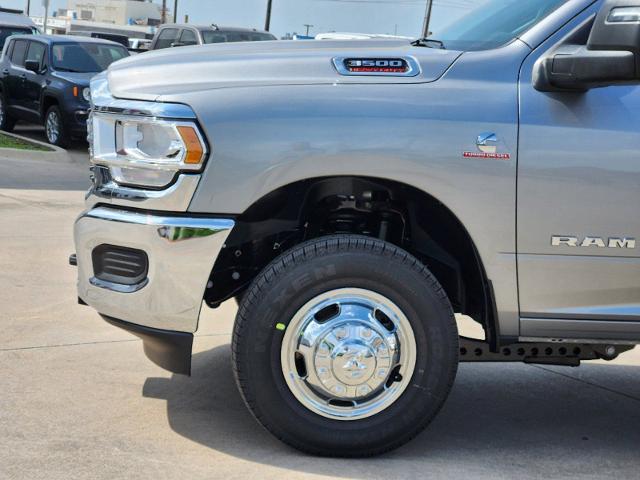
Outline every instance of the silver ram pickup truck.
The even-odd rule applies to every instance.
[[[417,41],[391,40],[240,43],[164,50],[119,61],[93,80],[90,136],[93,185],[86,197],[86,210],[74,224],[79,301],[96,309],[107,321],[142,338],[146,354],[155,363],[175,373],[190,374],[192,342],[203,303],[213,308],[234,297],[240,304],[232,339],[233,370],[242,396],[256,419],[279,439],[299,449],[319,455],[358,456],[379,454],[409,441],[432,420],[447,398],[460,361],[510,361],[576,366],[583,360],[612,359],[640,341],[640,120],[640,0],[482,0],[468,17]],[[454,313],[468,316],[484,328],[485,340],[459,337]]]

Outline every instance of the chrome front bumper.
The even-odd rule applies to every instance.
[[[97,310],[100,314],[134,324],[157,329],[191,333],[196,331],[204,294],[214,263],[234,225],[232,220],[145,213],[109,207],[98,207],[86,211],[76,222],[74,231],[78,269],[78,295],[80,299]],[[120,285],[99,280],[94,276],[92,254],[94,248],[104,244],[143,250],[148,255],[148,278],[136,285]]]

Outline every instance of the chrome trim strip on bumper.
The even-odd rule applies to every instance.
[[[134,208],[143,208],[149,210],[186,212],[198,186],[201,176],[196,174],[180,174],[172,185],[166,189],[157,191],[138,189],[120,186],[112,181],[103,184],[99,182],[87,192],[85,203],[86,208],[90,209],[99,203],[107,203],[118,206]]]
[[[86,212],[76,221],[74,230],[78,267],[78,297],[102,314],[135,324],[160,329],[191,333],[196,331],[203,298],[212,268],[234,224],[234,220],[175,216],[163,214],[150,214],[105,207],[99,207]],[[116,285],[96,279],[93,272],[92,250],[103,243],[144,250],[149,257],[149,271],[147,279],[139,285],[131,286]]]

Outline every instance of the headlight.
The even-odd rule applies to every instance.
[[[91,118],[90,131],[92,163],[109,166],[112,178],[119,184],[159,188],[168,185],[179,171],[200,171],[207,154],[205,143],[194,122],[186,121],[163,120],[153,117],[141,117],[94,112]]]
[[[87,87],[82,90],[82,95],[85,101],[90,102],[91,100],[91,93],[90,88]]]

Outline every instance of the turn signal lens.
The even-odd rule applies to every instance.
[[[73,89],[73,95],[74,97],[78,97],[79,93],[79,90],[77,86],[74,86]]]
[[[193,127],[187,126],[177,126],[177,129],[186,147],[186,154],[184,159],[184,163],[193,165],[202,163],[204,155],[204,148],[200,141],[198,134]]]

